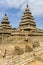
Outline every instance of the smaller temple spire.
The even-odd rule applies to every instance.
[[[9,22],[7,14],[5,14],[1,23],[3,25],[1,26],[8,29],[9,28],[11,28],[10,22]]]
[[[2,24],[9,24],[8,18],[7,14],[5,14],[1,23]]]
[[[8,20],[8,17],[6,13],[3,18],[3,20]]]

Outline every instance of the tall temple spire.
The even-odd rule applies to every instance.
[[[34,19],[31,12],[30,11],[28,4],[27,4],[26,8],[23,14],[20,22],[19,29],[24,30],[32,30],[36,29],[36,22],[35,24]]]

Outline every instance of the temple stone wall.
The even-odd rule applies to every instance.
[[[30,36],[31,40],[34,41],[39,41],[39,42],[43,41],[43,36]]]
[[[2,42],[2,34],[0,34],[0,45]]]

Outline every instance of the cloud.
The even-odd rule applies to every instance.
[[[43,14],[43,0],[30,0],[28,1],[30,6],[30,7],[33,14],[34,15],[39,16]]]
[[[0,8],[1,6],[4,7],[2,6],[7,7],[5,6],[10,7],[12,8],[13,7],[19,8],[19,6],[25,2],[25,0],[0,0]]]
[[[21,8],[21,10],[24,10],[26,4],[26,0],[0,0],[0,7],[9,8],[7,7],[14,8]],[[37,16],[42,15],[43,11],[43,0],[27,0],[31,10],[33,14],[34,15],[36,16],[39,15]]]

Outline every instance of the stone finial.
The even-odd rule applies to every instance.
[[[6,12],[5,15],[6,16],[7,16]]]
[[[28,5],[27,3],[27,7],[30,7]]]

